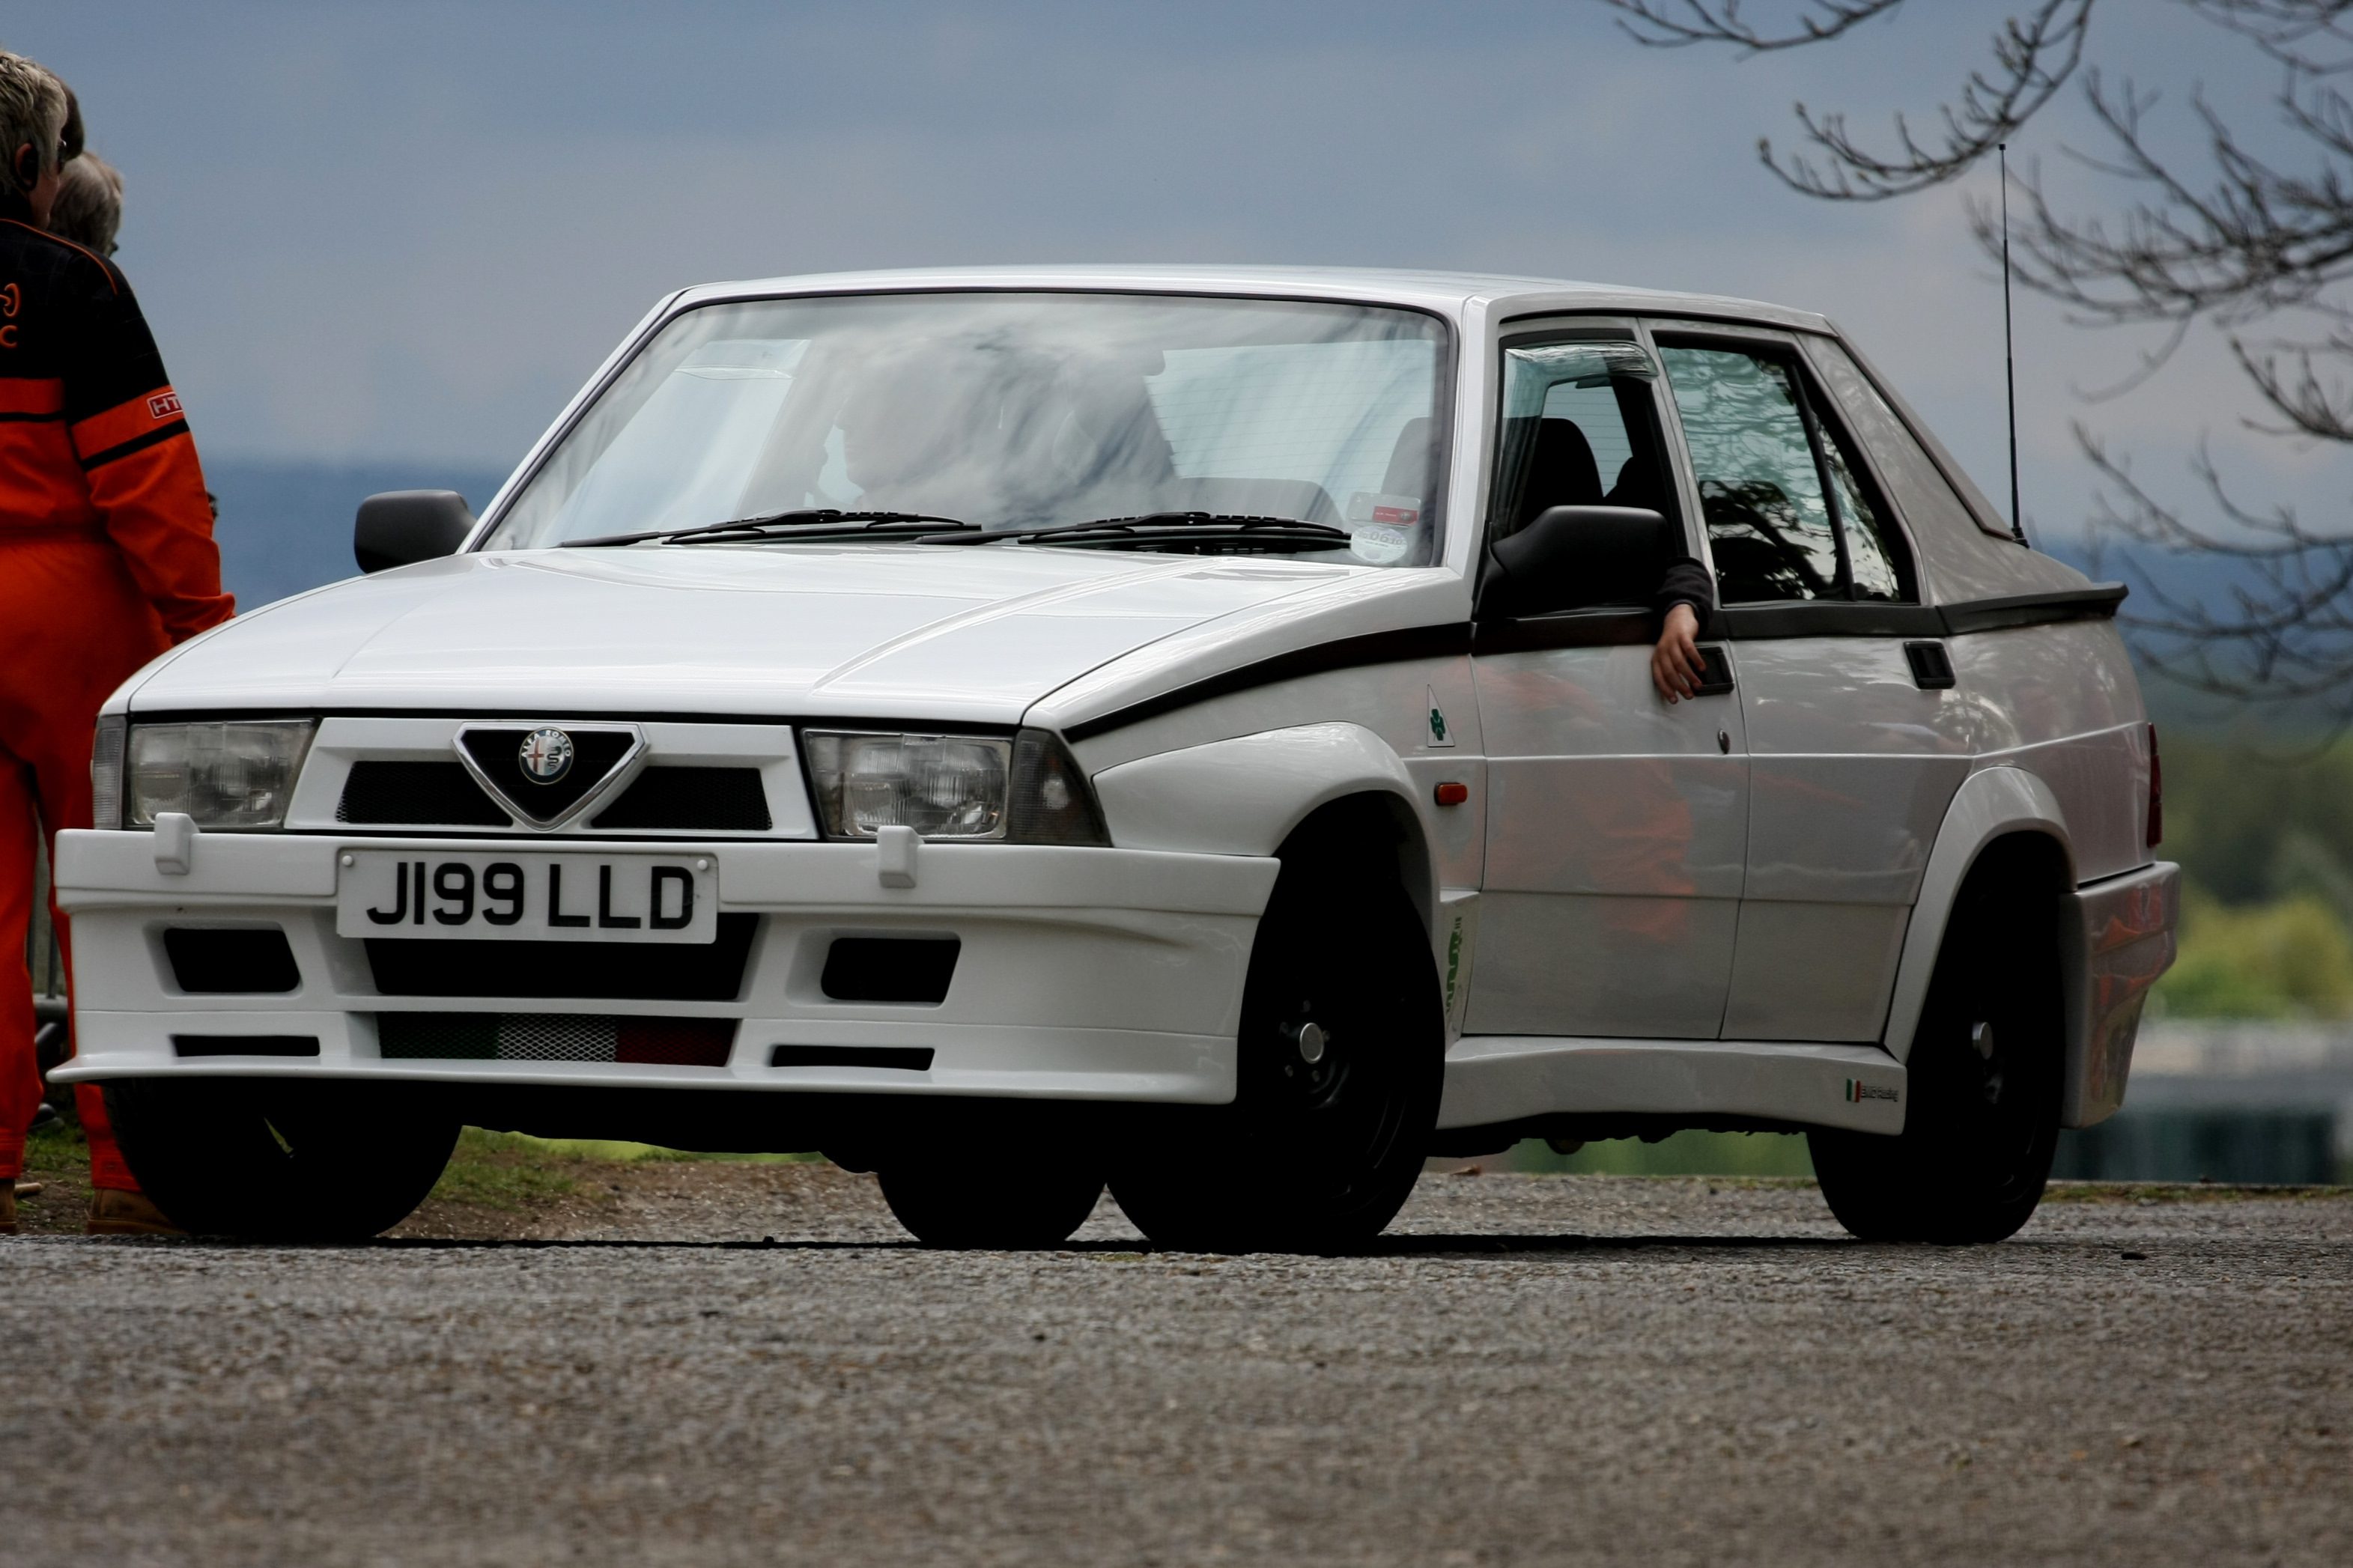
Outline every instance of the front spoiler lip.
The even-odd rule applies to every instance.
[[[1188,1104],[1228,1104],[1234,1093],[1235,1043],[1230,1037],[1127,1031],[1053,1029],[1036,1031],[1041,1058],[1030,1066],[938,1067],[921,1072],[848,1068],[768,1068],[764,1060],[767,1047],[809,1034],[807,1025],[747,1023],[750,1059],[723,1068],[682,1068],[635,1063],[388,1059],[326,1052],[341,1016],[292,1013],[201,1016],[208,1032],[293,1034],[318,1033],[323,1045],[322,1058],[177,1058],[163,1041],[177,1021],[150,1014],[92,1015],[91,1032],[103,1037],[119,1019],[156,1043],[143,1049],[99,1047],[70,1060],[47,1075],[53,1083],[100,1082],[129,1078],[240,1079],[427,1083],[550,1089],[681,1089],[792,1095],[937,1099],[977,1098]]]

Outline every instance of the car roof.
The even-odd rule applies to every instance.
[[[968,289],[1126,290],[1333,300],[1400,305],[1434,310],[1458,320],[1474,307],[1497,319],[1559,311],[1644,313],[1746,322],[1805,331],[1833,332],[1831,323],[1820,314],[1737,298],[1539,278],[1402,269],[1258,266],[1058,265],[927,268],[813,274],[710,284],[682,291],[680,305],[749,297]]]

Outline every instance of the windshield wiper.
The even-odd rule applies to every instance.
[[[1185,510],[1156,512],[1028,530],[981,532],[938,539],[935,542],[960,544],[1032,542],[1086,548],[1145,550],[1170,547],[1198,552],[1219,544],[1293,552],[1349,544],[1354,535],[1335,526],[1285,517]]]
[[[836,536],[869,537],[977,531],[978,525],[950,517],[893,510],[818,508],[803,508],[679,530],[658,530],[560,542],[563,548],[620,546],[655,541],[674,542],[741,534],[756,536],[771,529],[790,530],[796,537]]]

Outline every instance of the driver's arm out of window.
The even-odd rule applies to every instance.
[[[1653,604],[1661,615],[1662,630],[1651,655],[1651,673],[1654,685],[1664,700],[1672,704],[1694,694],[1704,677],[1704,667],[1696,644],[1705,620],[1712,616],[1715,602],[1712,580],[1704,564],[1687,555],[1668,565]]]

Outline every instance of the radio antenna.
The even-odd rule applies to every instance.
[[[2000,183],[2000,218],[2003,279],[2004,329],[2011,529],[2014,539],[2022,545],[2028,542],[2022,524],[2020,498],[2014,349],[2011,296],[2012,290],[2007,202],[2006,142],[1998,143]]]

